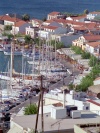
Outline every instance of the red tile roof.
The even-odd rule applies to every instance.
[[[91,42],[89,43],[88,44],[88,45],[94,47],[94,48],[100,45],[100,42]]]
[[[77,26],[83,26],[85,24],[83,22],[79,22],[71,20],[59,19],[50,19],[52,20],[48,20],[44,22],[49,23],[56,21],[55,22],[62,24],[67,24],[65,25],[69,24]]]
[[[50,13],[47,15],[56,16],[54,15],[59,15],[61,13],[59,12],[54,12],[56,11]]]
[[[88,14],[100,14],[100,12],[99,12],[93,11],[95,12],[91,12]]]
[[[0,20],[4,20],[8,21],[15,22],[21,21],[22,20],[15,17],[11,17],[8,15],[2,15],[1,17],[0,15]]]
[[[98,106],[100,106],[100,104],[92,100],[87,100],[87,101],[92,103]]]
[[[73,27],[74,29],[80,31],[84,30],[83,31],[88,29],[83,26],[76,26],[78,27],[74,26]]]
[[[83,18],[86,18],[86,15],[82,15],[82,16],[73,17],[69,17],[72,18],[74,20],[79,20]]]
[[[48,29],[50,29],[54,30],[58,28],[59,27],[53,26],[44,26],[43,28]]]
[[[96,41],[100,40],[100,35],[83,35],[84,38],[88,41]]]
[[[85,23],[84,25],[87,29],[91,30],[98,27],[99,25],[96,24],[98,23],[92,22],[90,23]]]
[[[18,27],[23,26],[21,25],[28,23],[24,21],[19,21],[15,23],[15,26]]]

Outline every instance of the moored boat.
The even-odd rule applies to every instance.
[[[15,55],[22,55],[22,51],[21,50],[17,50],[12,53]],[[7,55],[11,55],[11,51],[9,50],[4,50],[4,54]]]

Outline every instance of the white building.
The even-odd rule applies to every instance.
[[[45,30],[39,30],[39,32],[38,33],[41,38],[45,38],[45,39],[50,37],[51,35],[56,34],[65,34],[67,31],[67,29],[63,27],[51,26],[44,26],[43,29]]]
[[[66,46],[70,46],[72,43],[72,41],[80,37],[80,35],[66,34],[55,34],[57,35],[54,34],[52,35],[51,36],[52,40],[56,40],[55,39],[60,42],[61,42]]]
[[[96,17],[100,17],[100,12],[89,12],[91,13],[87,14],[87,19],[92,20]]]
[[[26,35],[30,35],[32,39],[33,38],[36,37],[37,33],[36,32],[38,31],[38,27],[32,27],[28,26],[30,27],[26,27]]]
[[[19,21],[17,22],[16,23],[16,24],[12,26],[12,31],[11,32],[12,34],[16,34],[20,33],[25,34],[26,27],[28,27],[32,25],[24,21]]]
[[[92,54],[98,54],[98,48],[100,44],[100,42],[89,42],[91,43],[86,43],[86,50],[85,48],[86,51],[91,53]]]

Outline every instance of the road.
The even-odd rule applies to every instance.
[[[13,108],[9,111],[7,112],[14,113],[18,113],[22,107],[25,107],[30,104],[30,101],[32,105],[32,103],[36,103],[37,102],[39,97],[37,96],[33,96],[31,100],[29,99],[25,101]]]
[[[81,70],[76,69],[73,65],[74,64],[71,64],[65,60],[61,60],[60,62],[64,65],[64,69],[69,69],[73,74],[73,76],[71,76],[67,73],[66,72],[66,77],[61,79],[61,80],[54,84],[50,84],[49,87],[49,91],[51,89],[55,89],[56,88],[61,89],[59,88],[63,86],[63,84],[64,82],[64,85],[68,85],[68,84],[73,82],[75,76],[79,75],[80,71]]]

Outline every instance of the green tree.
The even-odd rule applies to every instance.
[[[51,40],[51,44],[55,49],[55,45],[56,45],[56,49],[59,49],[64,47],[64,44],[61,42],[53,40]]]
[[[92,77],[89,75],[85,76],[87,77],[82,78],[80,85],[78,85],[76,86],[76,90],[81,91],[87,91],[88,87],[92,85],[93,85],[93,77]]]
[[[83,59],[89,59],[91,55],[90,54],[89,52],[82,52],[82,55],[81,55]]]
[[[75,84],[74,86],[71,82],[68,86],[69,89],[72,90],[75,88]]]
[[[12,30],[12,25],[5,25],[4,28],[4,30]]]
[[[94,78],[92,79],[98,78],[96,77],[100,76],[100,64],[95,64],[95,65],[92,69],[90,73],[90,76]]]
[[[14,37],[14,35],[13,34],[9,34],[4,32],[2,35],[5,36],[9,37],[7,38],[10,39]]]
[[[82,52],[83,52],[81,48],[77,46],[72,46],[71,49],[77,54],[82,54]]]
[[[87,9],[85,9],[84,12],[84,14],[89,14],[89,10]]]
[[[32,43],[32,39],[30,35],[25,35],[24,40],[25,38],[25,43],[28,44]]]
[[[42,20],[45,21],[47,20],[45,16]]]
[[[92,55],[90,58],[89,64],[91,68],[92,67],[96,65],[95,64],[99,61],[98,60],[95,56]]]
[[[30,16],[28,14],[24,14],[23,16],[22,14],[22,19],[25,21],[29,21],[30,20]]]
[[[38,110],[37,105],[35,104],[32,104],[28,105],[26,108],[25,106],[24,113],[26,115],[36,114]]]

